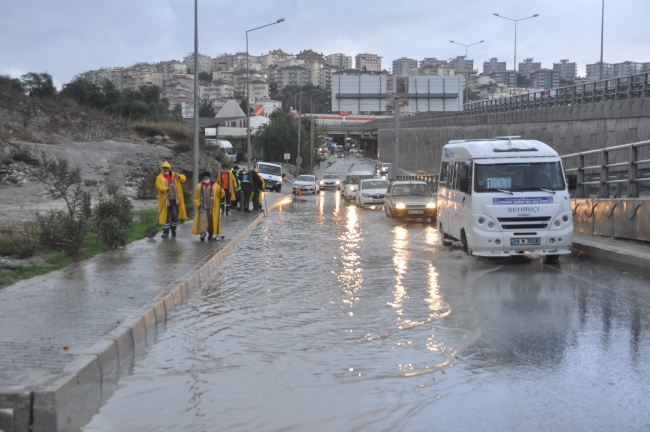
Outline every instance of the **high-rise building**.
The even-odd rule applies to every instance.
[[[325,57],[325,63],[332,66],[342,69],[352,69],[354,66],[352,59],[352,57],[341,53],[337,53],[335,54],[330,54]]]
[[[302,86],[310,83],[310,71],[308,68],[300,66],[288,66],[277,69],[278,83],[278,89],[284,88],[289,85],[293,85]]]
[[[362,70],[376,72],[382,71],[381,62],[382,57],[375,54],[362,53],[355,56],[355,68]]]
[[[558,71],[560,79],[569,80],[574,80],[577,76],[577,65],[575,62],[571,62],[567,59],[563,59],[558,63],[553,63],[553,70]]]
[[[205,55],[199,53],[198,58],[198,69],[199,73],[204,72],[210,73],[212,70],[212,57]],[[184,57],[183,62],[187,65],[187,70],[191,70],[193,74],[194,62],[194,53],[191,53]]]
[[[551,69],[545,69],[541,68],[534,71],[531,76],[532,83],[531,84],[533,88],[546,90],[559,87],[560,76],[559,72]]]
[[[504,72],[507,70],[506,61],[500,62],[495,56],[488,61],[483,63],[483,75],[489,75],[493,72]]]
[[[399,59],[393,60],[392,64],[393,66],[393,73],[397,78],[401,78],[408,77],[411,69],[418,69],[418,64],[417,60],[410,59],[406,57],[403,57]]]
[[[296,59],[302,60],[306,63],[324,63],[325,61],[323,54],[317,53],[310,49],[302,51],[296,55]]]
[[[534,62],[532,58],[528,58],[523,61],[525,62],[520,62],[518,68],[518,74],[523,76],[529,78],[535,70],[542,69],[541,62]]]

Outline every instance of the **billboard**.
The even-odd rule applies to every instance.
[[[408,76],[408,109],[412,112],[435,111],[462,111],[463,103],[463,77],[459,75],[453,76]]]
[[[381,112],[386,111],[386,76],[346,76],[341,75],[332,77],[332,112],[349,111],[350,113],[369,112]]]

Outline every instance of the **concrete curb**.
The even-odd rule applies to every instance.
[[[266,213],[260,213],[250,224],[185,281],[171,290],[148,303],[133,317],[125,320],[91,347],[85,350],[60,373],[52,380],[32,392],[28,391],[0,393],[0,430],[7,432],[57,432],[66,427],[77,426],[80,417],[95,412],[116,388],[118,378],[129,374],[137,357],[144,354],[146,346],[154,343],[158,325],[166,323],[172,311],[179,305],[188,300],[192,292],[208,285],[210,279],[223,261],[260,221],[266,217]],[[267,212],[283,204],[291,194],[286,195],[267,208]]]
[[[585,259],[597,264],[633,274],[641,277],[650,278],[650,259],[645,257],[623,251],[608,248],[600,247],[574,240],[572,247],[572,252],[574,256]]]

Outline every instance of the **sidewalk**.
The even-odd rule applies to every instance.
[[[575,256],[586,259],[597,264],[610,267],[633,274],[645,277],[650,279],[650,245],[638,242],[624,240],[607,237],[587,235],[574,232],[572,250]]]
[[[83,375],[99,371],[99,385],[108,371],[119,371],[119,375],[127,374],[135,354],[155,337],[156,324],[166,321],[166,314],[192,290],[200,287],[201,277],[205,281],[221,260],[256,222],[265,217],[263,213],[235,212],[222,219],[225,241],[203,243],[190,233],[192,222],[179,225],[177,238],[164,240],[159,235],[154,239],[143,239],[130,244],[123,250],[108,252],[53,273],[23,281],[0,290],[0,431],[27,430],[32,415],[34,430],[59,430],[83,408],[86,386],[92,387],[92,376],[86,384]],[[287,194],[265,193],[269,208],[278,204]],[[130,338],[131,356],[121,345],[125,335]]]

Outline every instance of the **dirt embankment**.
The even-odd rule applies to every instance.
[[[75,107],[67,108],[60,102],[44,102],[28,98],[14,97],[0,93],[0,205],[3,210],[3,224],[15,220],[28,220],[33,218],[34,213],[62,207],[62,202],[53,202],[35,176],[43,152],[52,157],[67,159],[72,167],[81,168],[84,188],[92,192],[94,202],[109,182],[117,183],[134,202],[136,208],[154,206],[149,200],[140,200],[137,196],[138,186],[148,174],[158,174],[163,161],[168,160],[176,170],[186,174],[191,181],[192,169],[192,152],[177,152],[182,148],[167,135],[152,136],[140,135],[132,124],[100,113],[88,113]],[[213,152],[202,152],[200,159],[200,171],[209,171],[216,175],[222,165]]]

